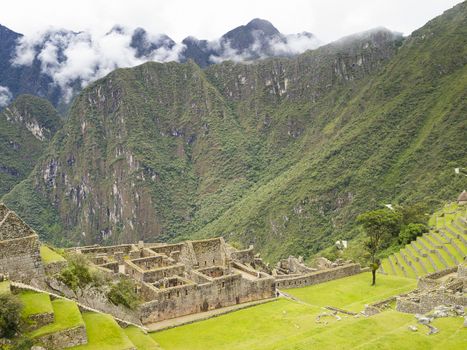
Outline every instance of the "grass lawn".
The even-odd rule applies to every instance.
[[[133,348],[135,347],[116,322],[110,315],[87,312],[82,314],[82,316],[86,325],[86,329],[88,340],[88,344],[78,346],[69,348],[70,349],[116,350],[121,350]]]
[[[10,285],[9,281],[2,281],[4,282],[0,282],[0,293],[10,293]]]
[[[342,308],[351,311],[359,311],[363,310],[365,305],[380,300],[415,289],[417,280],[398,276],[377,274],[375,286],[371,286],[371,273],[368,272],[312,286],[287,290],[286,292],[307,303],[318,306],[332,306]]]
[[[52,333],[62,330],[67,329],[74,328],[84,324],[82,317],[76,303],[67,300],[57,299],[52,301],[52,305],[55,317],[54,322],[38,329],[30,333],[29,336],[33,338]]]
[[[60,261],[65,261],[65,259],[60,255],[45,245],[41,245],[40,248],[40,254],[42,261],[46,264],[47,264]]]
[[[37,314],[48,313],[53,313],[54,311],[50,299],[49,295],[42,293],[38,293],[31,291],[27,291],[19,294],[18,296],[23,304],[22,317],[26,318],[31,315]]]
[[[368,318],[345,317],[340,321],[327,317],[328,324],[316,323],[316,315],[324,310],[282,299],[278,301],[242,310],[205,321],[183,326],[152,334],[153,338],[166,350],[203,350],[207,349],[224,350],[265,350],[354,349],[424,349],[443,348],[442,344],[446,345],[445,349],[464,349],[467,332],[463,327],[463,317],[436,320],[433,324],[441,330],[439,334],[427,336],[427,327],[418,325],[419,330],[415,333],[408,330],[408,325],[416,325],[415,316],[390,310]]]
[[[123,329],[125,333],[131,341],[137,348],[139,350],[162,350],[159,346],[153,339],[150,335],[144,333],[140,329],[136,327],[131,326]]]

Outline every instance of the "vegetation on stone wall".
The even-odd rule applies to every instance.
[[[122,305],[130,309],[134,310],[140,303],[139,298],[135,290],[136,290],[134,282],[131,279],[123,278],[112,284],[108,293],[107,294],[109,301],[116,305]]]

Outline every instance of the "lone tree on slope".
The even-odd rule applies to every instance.
[[[393,236],[397,236],[400,229],[401,215],[399,212],[386,208],[363,213],[357,217],[357,222],[362,225],[363,229],[366,233],[367,239],[365,243],[365,247],[369,254],[371,263],[370,265],[372,273],[372,286],[376,284],[376,272],[380,265],[380,261],[377,257],[378,253],[388,244]]]

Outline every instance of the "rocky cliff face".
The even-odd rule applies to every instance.
[[[0,157],[0,196],[8,192],[18,183],[27,177],[42,154],[48,143],[55,133],[61,126],[61,120],[56,111],[48,101],[34,96],[26,95],[21,95],[0,114],[0,148],[2,151]]]
[[[395,52],[397,37],[385,30],[364,38],[352,39],[353,45],[332,45],[294,59],[277,59],[250,65],[224,63],[204,72],[195,63],[179,64],[175,63],[165,64],[148,63],[132,69],[118,70],[84,90],[75,101],[64,129],[59,132],[47,154],[31,176],[33,188],[54,206],[69,240],[88,243],[133,241],[139,239],[170,239],[176,234],[188,233],[194,227],[209,222],[226,209],[261,177],[269,165],[281,160],[308,126],[306,117],[283,119],[267,112],[271,107],[285,103],[302,103],[308,99],[318,100],[340,85],[361,79],[379,69]],[[256,110],[261,117],[252,114]],[[251,104],[246,110],[245,103]]]

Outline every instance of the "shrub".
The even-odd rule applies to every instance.
[[[70,288],[75,291],[79,288],[82,288],[90,284],[100,285],[101,279],[96,272],[93,272],[90,270],[88,261],[83,256],[79,255],[72,255],[68,257],[68,266],[61,271],[59,278],[59,280],[66,284]]]
[[[418,223],[410,223],[402,229],[399,235],[399,242],[404,245],[409,243],[414,240],[419,236],[420,236],[429,231],[428,227],[426,225]]]
[[[10,338],[14,336],[18,331],[20,324],[22,305],[18,298],[13,295],[2,293],[4,294],[0,294],[0,338]]]
[[[139,300],[138,296],[135,291],[135,285],[131,280],[127,279],[121,279],[116,283],[111,286],[110,290],[107,295],[109,301],[116,305],[123,305],[130,309],[135,309],[139,304]]]

